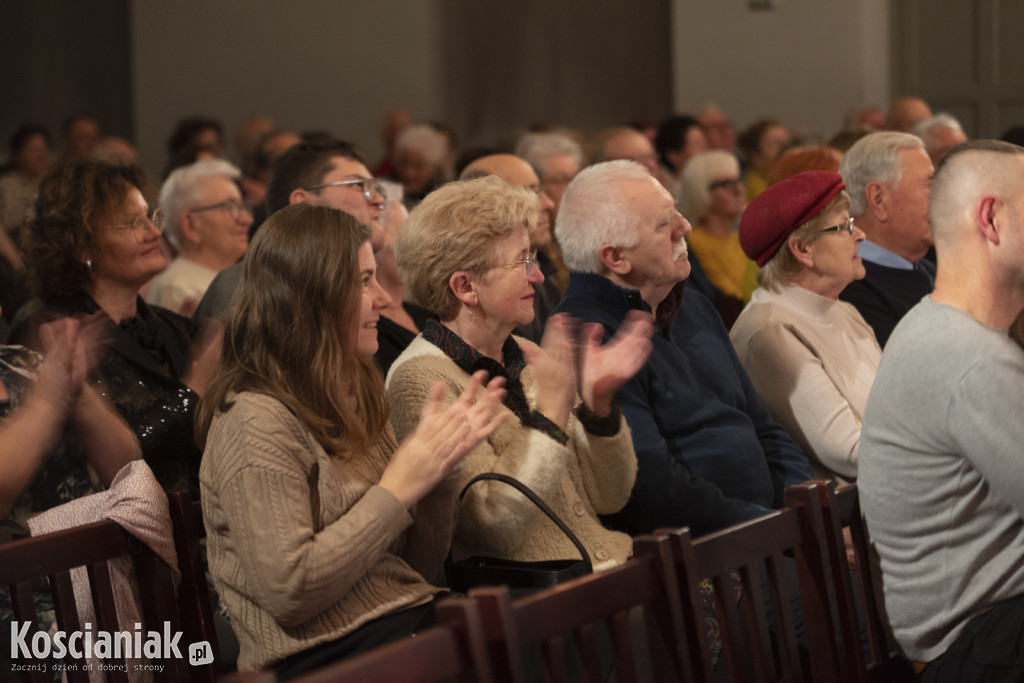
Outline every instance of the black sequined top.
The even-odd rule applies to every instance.
[[[113,327],[112,340],[99,364],[97,382],[99,390],[109,398],[139,439],[143,457],[162,486],[168,491],[187,490],[198,496],[198,471],[201,454],[194,439],[194,411],[199,397],[179,380],[189,368],[189,347],[197,328],[190,320],[160,307],[146,304],[139,296],[136,316]],[[47,303],[44,309],[31,317],[12,331],[11,341],[38,348],[37,331],[40,324],[60,317],[93,313],[102,309],[86,293],[80,292],[74,296]]]

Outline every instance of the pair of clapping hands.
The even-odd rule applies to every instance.
[[[596,323],[580,325],[567,314],[558,314],[549,319],[539,346],[529,341],[521,344],[525,360],[531,368],[537,385],[537,410],[564,429],[579,393],[589,410],[599,415],[609,415],[616,391],[644,365],[651,351],[652,316],[640,311],[632,311],[626,318],[621,328],[607,343],[602,345],[603,327]],[[407,507],[411,507],[443,480],[465,456],[500,425],[508,415],[497,411],[506,396],[504,377],[487,380],[486,371],[474,373],[469,385],[455,402],[446,408],[442,407],[445,385],[440,381],[432,387],[417,428],[394,453],[380,480],[380,485],[389,490]]]

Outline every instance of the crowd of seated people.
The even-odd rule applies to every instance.
[[[189,490],[203,501],[211,578],[239,642],[239,669],[271,668],[283,680],[426,627],[447,584],[442,562],[449,551],[526,562],[571,558],[576,549],[517,493],[493,480],[462,488],[481,472],[510,475],[537,493],[582,541],[597,572],[627,560],[632,536],[673,525],[704,535],[784,506],[784,488],[815,477],[860,482],[897,644],[935,676],[974,676],[979,663],[968,634],[1005,637],[1006,624],[980,621],[989,610],[1016,620],[1024,562],[1012,552],[1024,526],[1024,505],[1009,454],[1018,424],[1007,405],[971,404],[990,382],[1011,397],[1024,370],[1020,348],[1002,340],[1023,305],[1024,151],[1006,143],[969,143],[956,119],[902,97],[884,124],[875,115],[842,146],[796,144],[781,121],[764,117],[737,136],[726,114],[715,105],[638,130],[625,124],[588,134],[546,125],[463,158],[455,181],[455,137],[444,125],[389,111],[384,127],[387,150],[375,179],[356,145],[327,133],[291,134],[266,117],[248,118],[237,139],[241,171],[228,161],[222,124],[212,118],[185,118],[171,134],[160,192],[137,165],[105,150],[94,118],[69,117],[57,155],[45,128],[26,125],[11,137],[9,166],[0,178],[0,276],[31,293],[3,311],[9,345],[0,347],[0,505],[6,541],[25,535],[25,517],[103,488],[126,462],[141,458],[166,490]],[[911,534],[941,555],[963,547],[1000,570],[927,562],[930,597],[974,577],[989,588],[909,603],[915,565]],[[926,344],[945,336],[950,356],[984,337],[978,361],[945,362]],[[944,517],[935,498],[907,493],[916,480],[948,495],[958,507]],[[1002,530],[980,533],[966,511],[972,505]],[[956,484],[957,471],[975,484],[970,492]],[[985,444],[982,460],[965,438]],[[943,546],[946,528],[962,539]],[[934,451],[945,469],[928,469]],[[10,617],[0,592],[0,622]]]

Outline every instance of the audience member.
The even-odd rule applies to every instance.
[[[411,209],[430,192],[446,180],[445,173],[448,160],[449,145],[445,137],[432,126],[428,124],[415,124],[404,129],[395,142],[394,158],[395,166],[394,178],[403,184],[406,206]]]
[[[741,218],[739,235],[746,254],[761,266],[758,276],[760,286],[729,332],[738,356],[754,386],[773,414],[811,459],[816,478],[856,479],[862,415],[881,354],[873,332],[853,306],[836,299],[849,282],[864,277],[865,271],[856,247],[865,236],[849,216],[850,199],[839,174],[826,171],[805,171],[768,188],[751,203]]]
[[[123,138],[114,136],[107,136],[100,139],[91,152],[91,156],[96,159],[114,165],[133,165],[138,163],[138,152],[129,141]]]
[[[394,349],[394,357],[387,361],[388,366],[420,331],[431,313],[408,299],[406,287],[398,268],[394,253],[398,235],[409,213],[402,201],[403,188],[398,182],[379,180],[386,200],[380,218],[380,225],[383,233],[382,246],[374,252],[377,268],[377,279],[389,296],[390,302],[380,309],[380,315],[395,325],[378,325],[378,347]],[[383,366],[378,352],[377,360]]]
[[[591,146],[591,164],[615,160],[630,160],[642,164],[656,179],[658,174],[657,157],[653,144],[646,136],[629,127],[615,127],[602,130],[595,137]]]
[[[800,172],[815,170],[837,172],[842,158],[842,153],[830,146],[816,145],[801,145],[784,150],[773,166],[768,178],[769,187]]]
[[[272,667],[280,681],[405,635],[429,624],[434,596],[441,592],[423,577],[437,575],[451,540],[452,515],[432,517],[415,505],[453,470],[465,456],[502,421],[494,412],[504,393],[501,379],[493,380],[477,401],[485,373],[478,373],[449,408],[441,410],[442,387],[430,388],[419,427],[399,446],[390,426],[382,379],[370,358],[377,348],[375,322],[388,297],[376,280],[369,230],[349,215],[329,207],[300,203],[272,214],[254,240],[237,293],[229,310],[223,363],[201,406],[196,435],[204,447],[201,477],[210,571],[240,642],[239,670]],[[448,490],[449,513],[456,493]]]
[[[858,488],[872,545],[872,562],[880,573],[885,612],[901,651],[910,659],[926,663],[921,681],[1018,681],[1024,678],[1024,653],[1019,644],[1024,621],[1024,482],[1019,462],[1024,426],[1018,411],[1024,396],[1024,357],[1005,331],[1024,306],[1024,149],[983,139],[953,148],[938,167],[928,209],[939,258],[935,289],[902,319],[886,346],[864,417]]]
[[[601,322],[607,336],[618,330],[629,311],[639,310],[654,316],[653,351],[646,365],[615,394],[631,430],[639,468],[630,501],[621,512],[603,519],[609,524],[630,534],[646,533],[660,526],[689,526],[696,536],[748,519],[782,506],[784,487],[810,479],[811,471],[805,455],[769,414],[740,365],[717,312],[701,294],[679,285],[691,272],[684,238],[691,227],[675,209],[673,197],[642,167],[626,160],[595,165],[581,172],[566,191],[556,228],[571,275],[569,289],[558,308],[588,322]]]
[[[712,284],[727,295],[741,301],[747,301],[755,286],[756,268],[744,253],[734,228],[746,205],[744,187],[737,158],[728,152],[714,150],[693,156],[682,173],[683,193],[678,203],[679,208],[694,227],[688,238],[689,248],[699,261]]]
[[[381,137],[384,147],[384,155],[373,171],[374,177],[392,177],[395,171],[394,155],[395,143],[400,134],[413,123],[411,115],[408,111],[400,109],[386,111],[381,126]]]
[[[949,150],[968,139],[959,122],[951,114],[941,113],[916,123],[912,132],[924,142],[925,149],[932,161],[933,165],[937,165]]]
[[[759,120],[746,129],[738,138],[738,146],[746,163],[747,175],[747,198],[748,202],[766,189],[768,182],[768,175],[779,156],[791,142],[789,132],[775,119],[768,118]]]
[[[63,145],[62,154],[65,160],[69,160],[90,154],[94,151],[100,139],[100,131],[98,122],[90,116],[78,114],[68,117],[62,125]]]
[[[45,361],[37,354],[19,346],[0,346],[0,521],[0,544],[30,536],[27,519],[49,508],[92,493],[109,484],[124,465],[140,456],[138,442],[124,421],[87,380],[90,358],[103,333],[96,319],[77,320],[63,319],[39,328],[46,356]],[[36,621],[44,631],[55,622],[50,592],[39,586],[36,595]],[[7,586],[0,587],[0,639],[8,643],[13,609]]]
[[[163,174],[164,179],[175,169],[198,161],[224,158],[224,141],[223,128],[217,120],[200,117],[193,117],[179,120],[167,141],[168,161]]]
[[[236,182],[240,175],[240,171],[224,160],[198,162],[174,170],[161,187],[159,203],[161,219],[159,226],[179,254],[153,281],[146,296],[146,301],[190,317],[217,273],[239,262],[248,247],[248,231],[253,219]]]
[[[885,113],[876,106],[868,106],[851,110],[848,114],[844,122],[844,130],[848,131],[865,132],[871,132],[887,130],[887,122]]]
[[[717,105],[709,103],[699,110],[696,117],[702,126],[707,137],[709,148],[721,150],[735,154],[737,150],[736,143],[736,135],[731,122],[722,110]]]
[[[603,527],[597,515],[617,512],[628,500],[636,472],[636,460],[622,413],[613,405],[614,392],[642,366],[650,350],[650,321],[636,315],[608,345],[599,347],[600,329],[594,325],[583,331],[578,357],[570,320],[565,315],[550,319],[539,346],[512,335],[513,329],[534,319],[533,289],[542,279],[533,257],[530,233],[538,221],[537,200],[530,188],[505,183],[498,176],[453,183],[435,191],[411,213],[397,244],[397,260],[415,300],[436,315],[393,365],[387,383],[394,427],[399,438],[414,431],[436,382],[445,383],[444,403],[453,402],[480,368],[506,380],[505,423],[493,436],[465,458],[452,484],[457,492],[477,474],[494,471],[513,477],[537,493],[583,542],[597,569],[624,562],[631,553],[631,538]],[[461,505],[454,541],[458,554],[493,556],[519,561],[545,561],[575,556],[572,543],[527,499],[503,482],[485,481],[472,486]],[[419,509],[441,508],[450,517],[451,495],[441,490]]]
[[[932,116],[932,111],[925,101],[917,97],[901,97],[892,102],[887,119],[887,129],[891,131],[910,133],[916,124]]]
[[[709,143],[703,129],[697,119],[687,115],[669,117],[660,123],[654,143],[658,155],[659,165],[659,180],[678,200],[682,195],[683,171],[688,161],[695,156],[709,150]]]
[[[568,184],[578,173],[583,163],[583,154],[580,145],[568,135],[556,132],[528,133],[521,138],[515,149],[515,154],[530,163],[537,175],[544,191],[551,199],[554,205],[550,212],[549,225],[553,226],[559,209],[561,198]],[[560,293],[564,293],[568,283],[569,274],[561,255],[561,250],[552,232],[552,238],[550,244],[542,250],[553,264],[553,270],[550,276],[545,272],[545,277],[553,280]]]
[[[524,159],[510,154],[496,154],[480,158],[465,168],[460,178],[464,180],[490,175],[494,175],[511,185],[525,188],[534,192],[539,199],[539,211],[537,219],[530,224],[534,226],[530,231],[530,249],[536,260],[535,267],[542,277],[535,283],[533,302],[534,316],[529,322],[516,326],[515,333],[533,342],[539,342],[548,318],[560,299],[562,294],[553,280],[555,265],[543,250],[552,244],[551,212],[555,204],[542,188],[536,173]]]
[[[850,214],[867,238],[859,245],[859,255],[865,264],[866,276],[861,280],[852,282],[840,295],[841,299],[854,305],[873,330],[880,346],[884,348],[894,327],[904,314],[933,289],[935,265],[924,258],[933,241],[928,222],[928,198],[932,180],[933,166],[920,139],[907,133],[880,132],[869,134],[854,145],[844,156],[839,169],[851,198]]]
[[[162,236],[150,220],[148,205],[141,192],[145,182],[138,167],[120,167],[85,158],[59,165],[43,179],[27,243],[26,256],[36,294],[41,300],[43,308],[11,332],[12,341],[40,349],[39,324],[55,318],[100,313],[114,325],[111,344],[98,362],[98,376],[104,391],[138,437],[144,458],[165,490],[196,489],[200,453],[193,438],[193,409],[218,361],[219,335],[199,335],[189,320],[160,307],[147,305],[138,294],[139,289],[168,264],[160,249]]]
[[[18,128],[9,139],[8,147],[12,163],[12,169],[0,176],[0,224],[17,244],[19,233],[30,217],[32,208],[38,193],[40,183],[49,168],[52,156],[50,135],[46,128],[31,124],[27,124]]]

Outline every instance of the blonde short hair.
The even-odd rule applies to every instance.
[[[435,314],[443,321],[454,320],[461,304],[449,287],[450,276],[457,271],[475,271],[484,276],[495,256],[495,243],[511,234],[519,227],[532,232],[537,226],[540,208],[538,195],[529,189],[510,185],[494,175],[450,183],[430,193],[410,214],[399,233],[395,250],[396,261],[409,294],[414,302]]]
[[[789,282],[795,274],[801,271],[804,267],[796,258],[788,246],[789,241],[794,235],[803,246],[809,246],[822,237],[822,230],[831,226],[825,225],[825,216],[837,208],[848,209],[851,203],[850,195],[844,190],[837,194],[816,214],[807,221],[793,229],[778,250],[758,272],[757,276],[758,284],[773,292],[777,292],[780,286]]]

